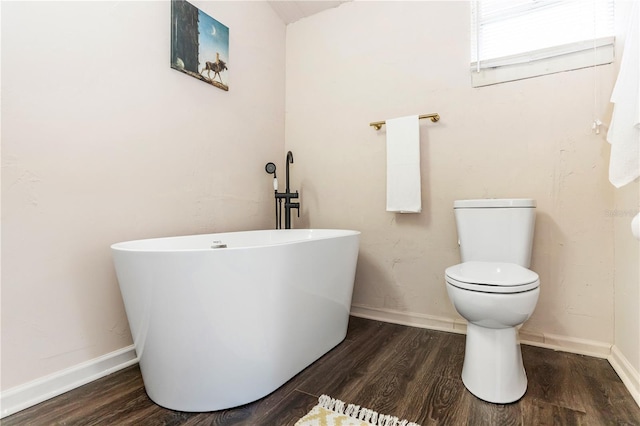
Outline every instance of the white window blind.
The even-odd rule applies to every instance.
[[[596,65],[613,62],[614,20],[614,0],[483,0],[472,2],[471,30],[471,69],[479,75],[485,70],[511,66],[511,70],[501,70],[499,81],[489,80],[488,84]],[[475,78],[482,80],[482,75]],[[540,61],[547,61],[543,65]]]

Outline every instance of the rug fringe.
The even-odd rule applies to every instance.
[[[345,408],[345,403],[342,401],[323,394],[319,399],[319,405],[322,407],[340,414],[343,414],[356,419],[368,422],[376,426],[421,426],[417,424],[406,420],[401,420],[397,417],[393,416],[380,414],[375,411],[349,403]]]

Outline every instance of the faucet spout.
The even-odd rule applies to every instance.
[[[293,157],[293,155],[291,151],[287,151],[286,162],[286,185],[285,192],[288,193],[290,192],[289,179],[289,164],[294,162]]]

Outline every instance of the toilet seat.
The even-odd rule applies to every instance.
[[[501,262],[489,262],[471,261],[455,265],[446,269],[445,274],[447,283],[456,287],[467,290],[488,293],[500,293],[504,294],[525,292],[538,288],[540,284],[538,274],[517,264]]]

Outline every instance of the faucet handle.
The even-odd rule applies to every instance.
[[[294,207],[297,211],[297,216],[299,219],[300,215],[300,203],[298,202],[290,202],[292,203],[288,203],[289,208],[294,209]]]

